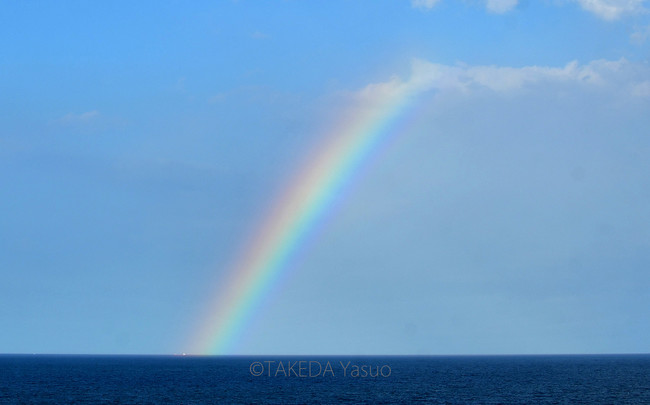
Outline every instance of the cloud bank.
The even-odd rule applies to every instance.
[[[489,91],[501,93],[509,93],[525,91],[535,85],[570,84],[595,88],[609,88],[613,91],[635,96],[643,96],[647,94],[648,78],[648,66],[623,59],[616,61],[598,60],[582,65],[575,60],[562,67],[530,66],[518,67],[447,65],[417,59],[412,62],[411,76],[405,80],[395,77],[386,82],[370,84],[358,92],[357,96],[362,99],[368,99],[406,92],[415,94],[433,90],[441,92],[457,92],[467,94],[480,91]]]

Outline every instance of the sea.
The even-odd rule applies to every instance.
[[[0,355],[0,404],[323,404],[559,404],[650,404],[650,355],[436,356],[128,356],[99,355]]]

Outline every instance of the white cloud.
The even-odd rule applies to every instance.
[[[85,124],[90,122],[94,120],[99,117],[100,113],[96,110],[90,111],[78,114],[73,113],[69,113],[55,121],[60,124],[67,125],[72,125]]]
[[[630,38],[633,43],[640,45],[646,42],[647,39],[650,38],[650,25],[639,27],[638,26],[634,28],[634,32],[632,33]]]
[[[486,0],[486,6],[487,10],[491,12],[501,14],[509,11],[516,7],[518,3],[518,0]]]
[[[411,0],[411,5],[416,8],[430,9],[434,7],[440,0]]]
[[[646,0],[576,0],[582,8],[606,20],[615,20],[627,14],[636,14],[644,11],[643,4]]]
[[[521,67],[446,65],[420,60],[413,60],[411,76],[405,80],[395,76],[386,82],[370,84],[356,94],[362,100],[375,100],[406,93],[415,94],[427,91],[454,92],[465,94],[486,90],[501,93],[523,91],[534,85],[560,83],[596,87],[611,86],[620,91],[626,91],[630,94],[638,94],[640,90],[632,90],[648,79],[647,67],[629,62],[623,59],[618,61],[598,60],[582,65],[574,61],[562,67],[531,66]]]

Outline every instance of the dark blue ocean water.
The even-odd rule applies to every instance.
[[[99,356],[0,355],[0,403],[177,403],[181,404],[232,403],[276,404],[283,403],[401,403],[562,404],[585,403],[621,404],[650,404],[650,355],[530,356],[335,357],[308,356],[288,357]]]

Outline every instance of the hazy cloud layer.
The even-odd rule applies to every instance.
[[[648,301],[641,286],[650,281],[644,270],[650,238],[648,215],[650,177],[645,157],[650,147],[645,131],[650,122],[647,116],[650,68],[625,60],[528,67],[446,65],[417,60],[408,79],[397,77],[367,86],[355,94],[357,103],[370,103],[406,93],[418,95],[416,105],[377,155],[371,156],[307,258],[301,261],[299,275],[267,317],[274,322],[250,347],[265,347],[268,332],[278,338],[292,331],[291,319],[328,307],[328,315],[353,334],[372,334],[398,352],[458,353],[475,344],[477,353],[542,353],[552,346],[554,352],[598,351],[600,347],[621,348],[627,332],[631,330],[645,337],[648,316],[640,304]],[[318,331],[325,342],[337,342],[337,332],[316,327],[324,318],[305,319],[305,331],[296,342],[309,342],[318,337],[308,331]],[[351,353],[372,353],[383,345],[350,347]],[[626,344],[641,350],[645,339],[627,339]],[[382,316],[361,318],[359,313],[378,313]],[[462,340],[468,336],[481,336],[480,341]],[[418,333],[403,335],[401,326]],[[615,308],[626,308],[624,319]],[[308,351],[308,343],[297,350]]]

